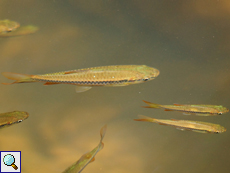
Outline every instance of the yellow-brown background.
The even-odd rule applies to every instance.
[[[165,0],[161,1],[139,0],[114,1],[110,0],[71,0],[67,1],[57,0],[50,1],[44,0],[0,0],[0,19],[8,19],[17,21],[22,25],[34,24],[41,29],[33,35],[11,38],[0,38],[0,66],[1,72],[7,71],[30,74],[38,74],[96,66],[126,64],[145,64],[159,69],[161,73],[155,80],[142,84],[123,87],[99,87],[80,94],[75,93],[74,86],[66,85],[43,86],[42,84],[24,84],[8,86],[0,85],[0,97],[1,113],[16,110],[28,111],[30,115],[29,119],[17,125],[0,130],[0,150],[22,150],[22,173],[62,172],[83,154],[93,149],[99,142],[99,130],[105,123],[108,127],[104,140],[105,148],[96,155],[96,161],[88,165],[83,172],[88,173],[163,173],[167,172],[188,173],[203,173],[228,172],[230,168],[229,160],[230,150],[230,122],[229,113],[216,117],[204,117],[186,116],[176,112],[165,112],[161,110],[146,109],[139,107],[145,105],[141,99],[162,104],[182,103],[191,104],[220,104],[230,108],[229,99],[230,75],[229,71],[230,61],[230,2],[226,0],[207,0],[199,1]],[[136,122],[132,120],[139,114],[160,118],[187,119],[205,121],[221,124],[227,128],[227,132],[218,135],[189,132],[183,132],[170,127],[161,126],[156,124]],[[8,80],[0,76],[1,83]]]

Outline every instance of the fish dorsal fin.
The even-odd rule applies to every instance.
[[[59,84],[61,83],[53,82],[47,82],[42,85],[50,85]]]
[[[64,74],[69,74],[76,73],[76,71],[66,71],[68,72],[64,72]]]
[[[75,91],[78,93],[84,92],[91,89],[93,87],[85,86],[76,86]]]
[[[182,106],[184,105],[175,103],[172,105],[177,106]]]
[[[168,109],[163,110],[166,111],[172,111],[174,110]]]
[[[173,121],[178,121],[180,120],[174,119],[170,119]]]

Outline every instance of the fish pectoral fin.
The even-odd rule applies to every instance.
[[[93,87],[85,86],[76,86],[75,91],[78,93],[84,92],[91,89]]]
[[[192,131],[200,133],[209,133],[207,131],[201,130],[197,130],[193,129]]]
[[[61,83],[53,82],[47,82],[42,85],[50,85],[59,84]]]
[[[176,128],[178,130],[185,131],[185,129],[183,128],[178,128],[180,127]]]
[[[211,116],[213,114],[205,114],[195,113],[195,115],[200,116]]]
[[[191,115],[191,113],[183,113],[183,115]]]

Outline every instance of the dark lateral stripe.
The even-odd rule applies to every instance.
[[[200,114],[215,114],[217,113],[204,112],[196,112],[190,111],[186,111],[180,110],[183,112],[191,113]]]
[[[201,114],[218,114],[218,113],[204,112],[198,112],[190,111],[182,110],[174,109],[166,108],[162,107],[162,108],[174,111],[179,111],[187,113]]]
[[[35,79],[42,82],[58,83],[74,84],[85,85],[102,85],[113,84],[117,84],[121,83],[130,82],[127,80],[111,81],[61,81],[53,80],[39,79]]]

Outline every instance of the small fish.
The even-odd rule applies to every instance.
[[[19,36],[31,34],[36,32],[37,30],[38,32],[38,27],[31,25],[27,25],[29,26],[23,26],[19,28],[12,32],[10,32],[0,33],[0,37],[10,37]]]
[[[81,158],[75,163],[65,170],[63,173],[80,173],[87,165],[95,160],[95,156],[102,148],[103,150],[104,144],[102,141],[104,137],[106,130],[107,126],[105,124],[105,126],[101,128],[100,133],[101,138],[100,142],[97,147],[96,147],[91,151],[81,156]]]
[[[45,82],[44,85],[63,84],[68,84],[77,85],[76,92],[83,92],[88,90],[92,88],[92,86],[124,86],[132,84],[142,83],[153,79],[159,75],[159,70],[145,65],[118,65],[116,66],[105,66],[88,68],[62,72],[52,73],[41,75],[30,75],[22,74],[7,72],[2,73],[6,78],[11,79],[16,81],[12,83],[2,83],[5,84],[25,83],[34,82]]]
[[[150,106],[144,106],[142,107],[149,108],[161,108],[166,110],[164,111],[180,111],[187,115],[191,114],[195,114],[201,116],[208,116],[221,115],[224,113],[229,112],[229,109],[220,105],[184,105],[180,104],[168,105],[162,105],[153,103],[146,101],[143,100],[145,103],[149,105]]]
[[[20,24],[14,21],[11,21],[7,19],[3,20],[0,20],[0,34],[4,33],[2,34],[10,32],[14,30],[20,26]]]
[[[161,125],[165,125],[172,126],[180,130],[187,130],[202,133],[212,133],[216,134],[221,133],[226,131],[226,128],[217,124],[210,123],[198,121],[182,120],[170,119],[172,120],[159,119],[151,118],[146,116],[142,116],[141,114],[140,119],[133,119],[136,121],[144,121],[157,123]]]
[[[28,118],[29,114],[27,112],[17,111],[12,111],[14,112],[1,113],[0,116],[0,128],[7,127],[11,125],[19,123]]]

